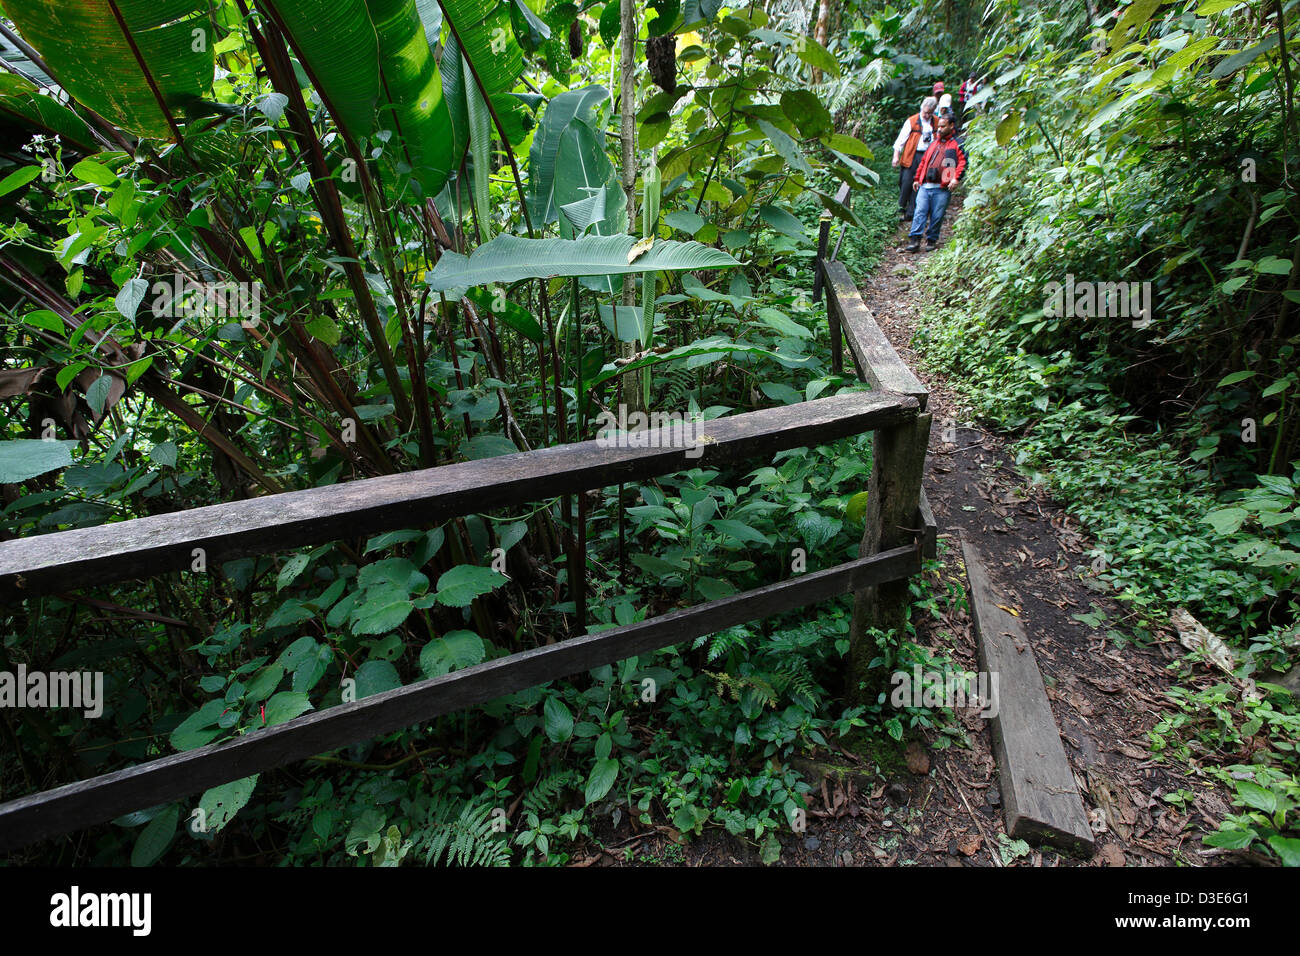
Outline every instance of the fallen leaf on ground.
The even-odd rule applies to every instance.
[[[1122,867],[1126,865],[1126,860],[1123,851],[1118,845],[1111,843],[1103,846],[1097,855],[1104,865],[1112,867]]]
[[[909,745],[906,752],[906,762],[909,770],[913,773],[921,775],[928,774],[930,769],[930,758],[919,742],[913,741]]]
[[[1201,651],[1206,659],[1230,675],[1233,673],[1235,662],[1232,654],[1222,640],[1197,621],[1184,608],[1175,608],[1170,614],[1170,621],[1177,630],[1180,643],[1189,651]]]

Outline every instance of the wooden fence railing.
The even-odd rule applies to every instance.
[[[696,447],[607,448],[591,441],[44,535],[0,543],[0,600],[10,601],[190,568],[195,549],[203,549],[208,564],[395,529],[433,525],[449,518],[646,478],[692,467],[736,462],[873,431],[876,448],[861,557],[840,565],[640,622],[521,652],[296,718],[280,725],[0,804],[0,849],[7,849],[75,830],[418,723],[513,692],[846,593],[856,594],[854,635],[906,612],[906,581],[934,551],[936,528],[919,484],[930,417],[924,412],[927,394],[886,341],[841,265],[819,259],[819,275],[824,271],[837,356],[841,328],[863,378],[877,389],[718,419],[701,426]],[[667,428],[657,441],[672,445]]]

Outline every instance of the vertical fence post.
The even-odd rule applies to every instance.
[[[827,314],[831,340],[831,368],[832,374],[843,375],[842,355],[843,351],[841,305],[837,295],[834,283],[827,281],[826,286],[826,300]],[[819,275],[823,274],[824,265],[819,264]]]
[[[571,564],[571,576],[575,571],[577,576],[569,582],[575,606],[576,634],[581,635],[586,633],[587,602],[587,504],[585,492],[579,492],[577,496],[578,514],[577,519],[577,543],[574,553],[574,560]]]
[[[827,279],[825,267],[832,213],[828,210],[823,212],[820,221],[818,248],[815,264],[815,271],[813,295],[815,301],[821,301],[824,292],[831,340],[831,369],[833,374],[838,375],[843,374],[842,355],[843,348],[841,318],[839,304],[835,294],[834,284]],[[845,195],[845,189],[840,192]]]
[[[820,215],[819,234],[817,251],[814,263],[814,271],[813,298],[814,302],[821,301],[822,291],[825,285],[823,269],[823,264],[827,251],[832,215],[827,209]]]
[[[859,555],[864,557],[904,545],[915,538],[922,479],[931,423],[931,414],[921,412],[915,419],[874,432],[872,472],[870,476],[864,534]],[[851,699],[870,704],[888,683],[883,676],[872,679],[869,673],[871,662],[880,652],[870,630],[875,629],[901,635],[907,623],[909,599],[909,581],[905,579],[856,592],[850,639],[848,692]]]

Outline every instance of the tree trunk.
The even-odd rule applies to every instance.
[[[814,39],[825,48],[828,41],[828,36],[830,12],[830,0],[820,0],[819,11],[814,34]],[[813,68],[812,73],[812,85],[819,85],[823,78],[821,69]]]
[[[637,177],[636,146],[636,87],[635,60],[638,25],[633,0],[621,0],[620,14],[621,128],[621,149],[622,181],[627,205],[628,233],[634,235],[639,234],[639,227],[635,188]],[[630,411],[641,410],[641,376],[647,374],[647,370],[642,369],[627,373],[620,377],[622,399]],[[635,308],[636,302],[635,285],[631,275],[625,275],[623,282],[622,305]],[[617,346],[621,358],[631,358],[635,353],[635,342],[619,342]]]

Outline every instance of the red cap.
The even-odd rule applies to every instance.
[[[932,93],[936,94],[944,92],[944,84],[942,81],[938,81],[933,85]]]

